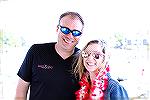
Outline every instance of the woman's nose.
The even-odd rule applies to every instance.
[[[89,54],[88,58],[89,60],[93,60],[93,58],[92,54]]]

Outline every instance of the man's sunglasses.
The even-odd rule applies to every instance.
[[[61,32],[65,34],[69,34],[71,32],[74,37],[79,36],[83,33],[78,30],[70,30],[69,28],[59,25],[60,27]]]
[[[84,58],[88,58],[91,54],[93,58],[96,59],[103,58],[104,56],[104,54],[95,52],[88,52],[82,51],[82,57]]]

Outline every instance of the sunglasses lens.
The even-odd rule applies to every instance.
[[[100,53],[95,53],[97,54],[93,54],[93,57],[96,59],[103,58],[104,56],[104,55]]]
[[[82,53],[82,57],[85,58],[86,58],[90,55],[89,54],[83,51]]]
[[[61,27],[60,29],[62,33],[67,34],[71,33],[70,32],[70,29],[69,29],[65,27]]]
[[[76,30],[70,30],[70,29],[66,27],[60,26],[60,28],[61,32],[65,34],[69,34],[71,32],[74,37],[79,36],[82,34],[80,31]]]
[[[99,59],[100,58],[100,54],[93,54],[93,56],[95,59]]]
[[[72,32],[73,36],[80,36],[81,34],[81,32],[77,30],[73,30]]]
[[[98,53],[88,53],[84,51],[83,50],[82,55],[83,58],[87,58],[91,55],[92,55],[94,59],[99,59],[103,57],[105,55]]]

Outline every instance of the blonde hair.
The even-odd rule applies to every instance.
[[[82,58],[82,53],[89,45],[91,45],[91,44],[99,44],[101,47],[102,48],[102,51],[104,54],[106,54],[106,42],[104,40],[92,40],[87,43],[86,45],[84,46],[84,48],[81,50],[81,53],[79,54],[79,58],[78,57],[77,63],[74,69],[74,73],[76,77],[79,77],[79,81],[82,77],[84,73],[86,73],[86,70],[83,64],[83,58]],[[105,60],[105,56],[104,56],[104,60]],[[88,76],[87,76],[88,77]],[[87,79],[88,79],[88,78]]]

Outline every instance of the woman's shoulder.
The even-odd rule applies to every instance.
[[[123,87],[125,86],[123,86],[119,83],[120,82],[110,77],[110,75],[108,75],[108,89],[111,91],[121,91],[119,92],[123,91],[121,92],[126,92],[125,88]]]
[[[110,97],[114,100],[129,100],[127,91],[126,90],[119,82],[120,81],[114,80],[114,79],[109,76],[111,75],[108,75],[108,86],[106,92],[107,90],[106,94],[109,98],[109,95],[112,95]]]
[[[119,82],[110,77],[108,79],[108,84],[111,86],[120,86]]]
[[[109,76],[111,75],[108,75],[108,76],[108,88],[112,88],[110,89],[116,88],[114,89],[121,88],[125,88],[119,83],[120,82],[116,80]]]

